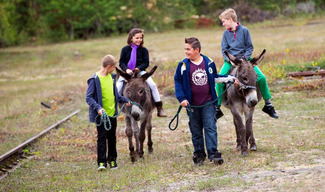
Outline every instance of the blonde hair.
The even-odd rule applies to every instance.
[[[219,15],[219,19],[222,20],[222,19],[226,19],[233,18],[231,19],[235,22],[237,22],[237,15],[234,9],[228,8],[230,9],[227,9]]]
[[[113,56],[108,54],[109,55],[105,55],[102,60],[102,65],[103,67],[107,67],[109,65],[116,65],[117,62]]]

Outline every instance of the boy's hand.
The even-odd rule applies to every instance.
[[[103,108],[99,110],[98,113],[101,117],[102,114],[104,110],[105,111]]]
[[[236,78],[234,82],[234,84],[239,85],[240,85],[239,80]]]
[[[188,103],[189,103],[188,100],[183,100],[181,103],[182,108],[183,107],[187,107]]]
[[[140,71],[140,69],[139,68],[135,68],[133,71],[137,73],[141,72]]]
[[[127,108],[128,107],[132,104],[129,102],[127,103],[126,104]]]

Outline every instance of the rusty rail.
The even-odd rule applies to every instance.
[[[312,71],[296,72],[291,72],[287,74],[291,77],[298,77],[309,76],[313,76],[315,75],[322,76],[324,79],[325,75],[325,70],[320,70],[316,71]]]
[[[0,163],[12,156],[20,151],[25,147],[35,141],[46,133],[50,131],[51,129],[55,128],[61,124],[62,123],[66,121],[73,116],[80,112],[80,110],[77,110],[66,117],[60,121],[52,125],[41,132],[37,135],[32,137],[16,147],[12,149],[4,154],[0,156]]]

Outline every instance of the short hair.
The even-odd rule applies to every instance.
[[[115,59],[112,55],[105,55],[102,60],[102,66],[106,68],[108,65],[112,65],[110,66],[115,65],[116,65],[117,61]]]
[[[201,46],[200,42],[197,38],[193,37],[189,37],[191,38],[185,38],[185,43],[190,44],[193,49],[199,48],[199,53],[201,50]]]
[[[237,15],[234,9],[228,8],[230,9],[227,9],[219,15],[219,19],[222,20],[222,19],[226,19],[233,18],[231,19],[235,22],[237,22]]]
[[[132,29],[131,29],[128,35],[127,42],[128,45],[131,45],[131,41],[134,36],[139,33],[142,33],[142,41],[140,45],[141,46],[143,46],[144,42],[144,30],[138,28],[134,28]]]

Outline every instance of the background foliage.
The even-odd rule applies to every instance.
[[[163,31],[178,28],[198,27],[202,26],[209,27],[218,23],[218,16],[226,7],[234,7],[240,16],[239,20],[250,22],[262,21],[280,15],[293,15],[303,13],[314,13],[325,9],[324,0],[286,0],[282,1],[270,0],[259,1],[255,0],[246,1],[242,0],[140,0],[136,1],[126,0],[31,0],[0,0],[0,47],[31,43],[43,44],[42,43],[104,37],[128,32],[132,27],[140,27],[146,29],[146,31]]]

